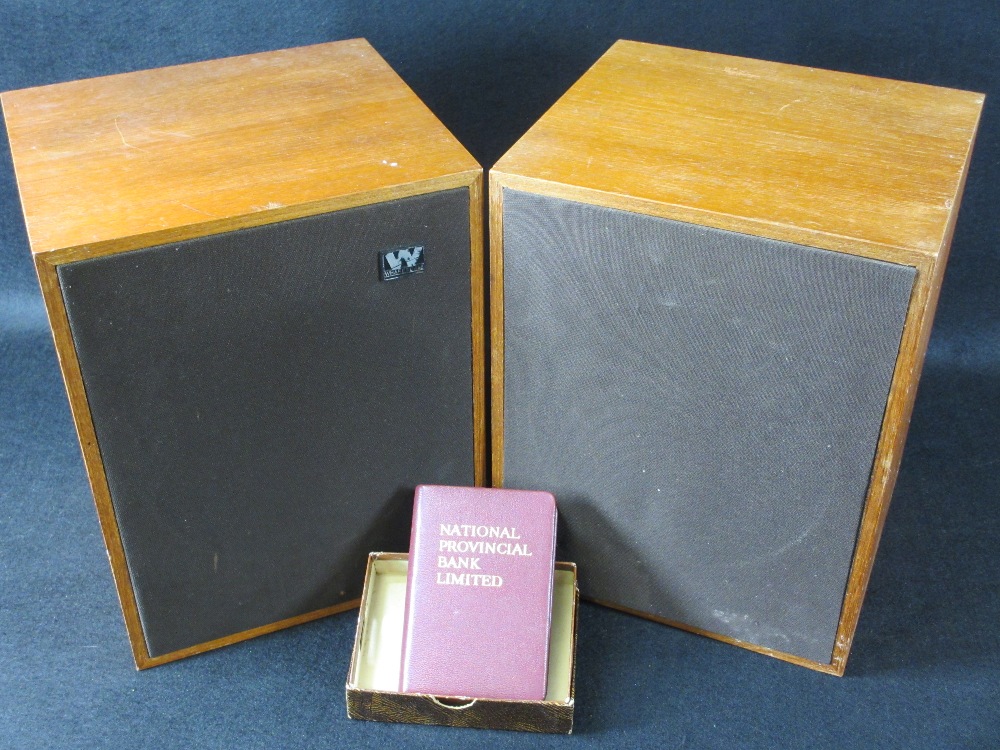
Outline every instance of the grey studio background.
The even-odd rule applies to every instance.
[[[366,37],[487,169],[619,37],[981,91],[987,99],[902,468],[845,678],[838,679],[589,604],[581,610],[575,733],[571,738],[355,722],[345,718],[344,683],[356,619],[350,612],[141,673],[135,671],[28,251],[6,138],[0,142],[0,747],[558,747],[999,747],[1000,736],[1000,559],[998,548],[997,414],[1000,409],[1000,315],[997,208],[1000,204],[1000,6],[992,0],[932,4],[910,0],[874,4],[785,2],[553,2],[545,3],[248,1],[187,2],[7,0],[0,5],[0,90],[360,36]]]

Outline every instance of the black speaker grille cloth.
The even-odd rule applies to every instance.
[[[504,485],[545,489],[556,494],[561,511],[560,556],[580,564],[582,592],[588,596],[820,662],[829,663],[884,409],[915,273],[913,268],[606,208],[504,190],[505,385]]]
[[[473,483],[469,193],[461,189],[372,205],[65,265],[59,275],[149,651],[155,656],[359,597],[368,551],[407,549],[413,488],[417,482],[469,484]],[[378,281],[377,251],[424,244],[427,272],[390,282]]]

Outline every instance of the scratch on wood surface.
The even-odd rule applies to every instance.
[[[179,202],[178,205],[200,214],[214,218],[218,217],[214,214],[198,209],[185,203]]]
[[[122,143],[125,147],[143,151],[147,150],[137,146],[130,143],[126,140],[122,131],[119,125],[117,116],[114,120],[115,128],[119,135]]]
[[[803,101],[802,99],[796,99],[784,105],[777,110],[776,114],[783,112],[787,108],[794,104],[799,103]]]
[[[728,66],[724,68],[724,72],[729,75],[753,79],[757,79],[761,76],[735,67]]]
[[[148,132],[153,133],[179,138],[191,139],[195,136],[185,133],[172,131],[168,131],[155,129],[149,129]]]

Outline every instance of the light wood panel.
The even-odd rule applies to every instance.
[[[495,173],[557,184],[659,205],[660,216],[847,252],[850,245],[898,248],[933,255],[941,246],[984,98],[982,94],[620,40],[494,165]]]
[[[31,247],[34,253],[108,245],[110,252],[313,214],[348,196],[395,191],[404,196],[407,186],[446,176],[465,175],[467,185],[481,168],[366,41],[358,39],[51,85],[4,93],[2,100]]]
[[[499,177],[491,171],[489,182],[490,291],[490,367],[491,395],[490,408],[491,482],[494,487],[503,487],[504,427],[504,303],[503,240],[503,186]]]
[[[504,341],[503,188],[513,189],[795,243],[914,267],[917,272],[885,411],[831,660],[821,663],[632,610],[628,611],[829,674],[843,675],[898,470],[984,98],[981,94],[620,40],[499,161],[490,174],[492,434],[492,476],[495,487],[503,484],[504,430]]]

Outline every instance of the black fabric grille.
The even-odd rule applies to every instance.
[[[418,483],[473,484],[469,193],[462,188],[63,265],[59,275],[149,651],[155,656],[359,597],[368,551],[407,549],[413,488]],[[377,251],[424,245],[427,272],[388,283],[378,281]]]
[[[505,386],[504,485],[553,491],[560,508],[560,557],[579,563],[582,592],[588,596],[820,662],[829,662],[876,446],[915,273],[911,267],[506,189],[504,193]]]

